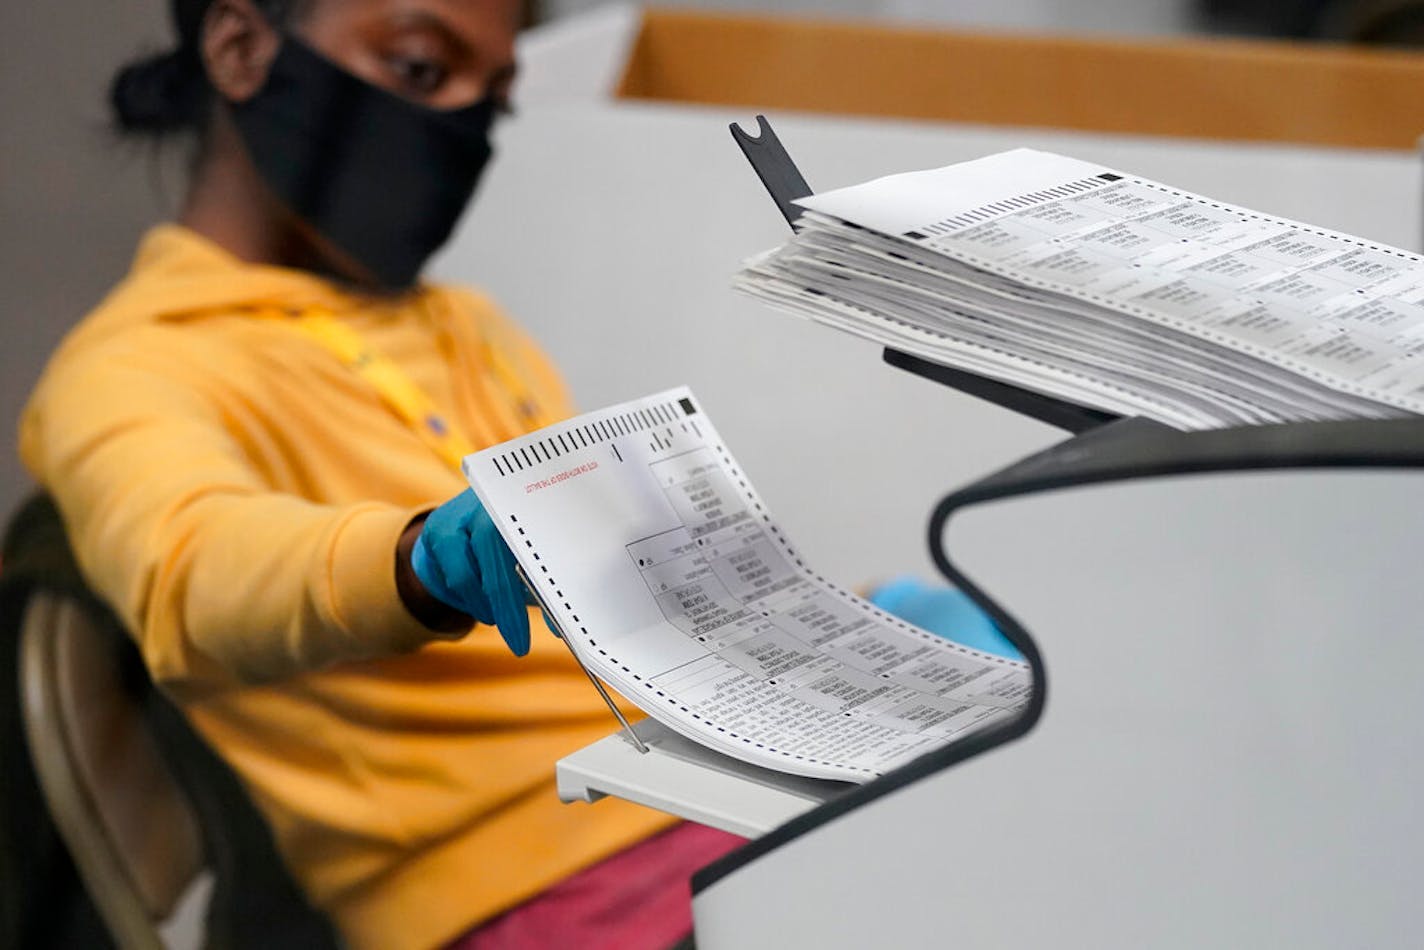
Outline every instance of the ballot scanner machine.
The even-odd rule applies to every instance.
[[[1417,856],[1424,837],[1417,801],[1424,741],[1424,695],[1416,686],[1424,596],[1414,565],[1398,556],[1419,543],[1424,518],[1424,421],[1310,424],[1182,434],[1130,419],[1079,436],[945,499],[933,525],[948,577],[976,593],[1034,663],[1036,701],[992,749],[971,738],[808,811],[694,878],[698,946],[752,948],[791,945],[839,947],[1374,946],[1412,943]]]
[[[1279,425],[1184,433],[1142,419],[1120,419],[887,350],[888,363],[1067,430],[1073,437],[947,496],[935,509],[928,532],[932,554],[946,579],[972,594],[1023,652],[1034,673],[1034,698],[1015,716],[861,786],[814,782],[726,761],[645,723],[646,754],[616,735],[559,763],[560,789],[567,799],[614,794],[753,837],[751,843],[694,876],[694,914],[699,948],[896,947],[1395,945],[1411,941],[1415,853],[1424,840],[1413,799],[1423,777],[1424,693],[1415,686],[1424,592],[1408,553],[1424,535],[1424,419]],[[758,137],[738,136],[789,220],[787,192],[805,184],[755,158],[759,145],[779,146],[764,124]]]

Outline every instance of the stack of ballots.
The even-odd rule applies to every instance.
[[[1226,204],[1084,161],[1023,149],[929,171],[898,175],[802,199],[798,231],[784,246],[749,261],[736,279],[736,287],[777,307],[926,359],[1090,408],[1151,418],[1185,430],[1286,421],[1393,416],[1424,412],[1424,259],[1409,252]]]

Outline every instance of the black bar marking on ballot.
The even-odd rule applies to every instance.
[[[617,448],[616,444],[612,444],[611,447],[613,452],[619,461],[622,462],[623,460]]]
[[[698,411],[689,397],[681,397],[678,402],[685,415],[692,415]]]
[[[558,435],[559,442],[566,452],[573,452],[577,447],[576,441],[571,447],[570,440],[566,440],[564,433],[560,432]]]
[[[1106,172],[1098,175],[1097,178],[1107,181],[1117,181],[1122,179],[1122,175]]]
[[[501,464],[498,456],[494,456],[492,460],[498,472],[501,476],[505,476],[507,474]]]
[[[526,448],[522,446],[519,450],[525,461],[532,468],[536,463],[537,461],[531,460]],[[537,460],[537,453],[535,456],[535,460]]]

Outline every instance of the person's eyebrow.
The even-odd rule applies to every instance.
[[[479,61],[486,59],[484,51],[471,44],[440,17],[424,9],[406,9],[393,14],[390,22],[396,28],[426,30],[437,35],[457,57]],[[490,74],[490,84],[512,81],[519,70],[517,62],[511,60],[498,66]]]

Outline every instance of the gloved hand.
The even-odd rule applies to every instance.
[[[1024,658],[988,617],[965,594],[954,588],[928,584],[916,578],[906,576],[897,578],[877,588],[868,599],[879,608],[905,621],[944,638],[979,651],[1020,661]]]
[[[411,550],[410,563],[414,574],[435,599],[476,619],[480,623],[496,625],[506,644],[517,657],[528,654],[530,646],[530,627],[524,586],[516,571],[516,560],[473,491],[467,489],[429,514]]]

